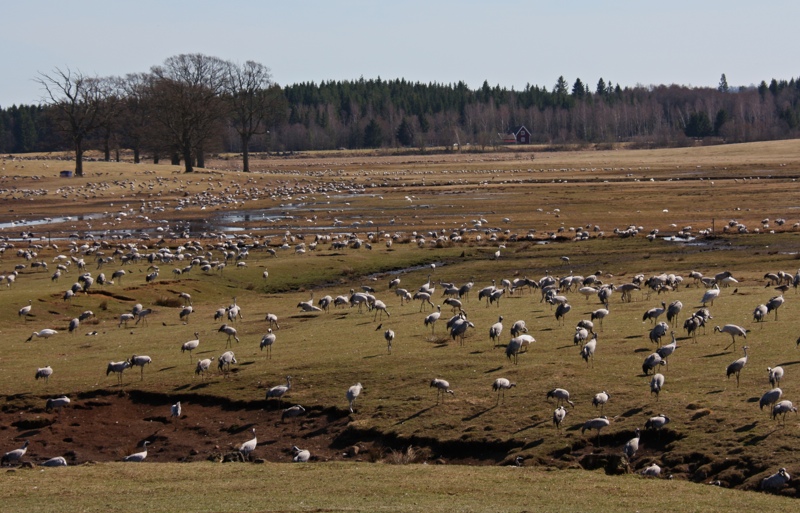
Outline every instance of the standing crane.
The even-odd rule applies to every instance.
[[[347,390],[346,397],[348,401],[349,405],[350,413],[354,413],[354,408],[356,401],[357,397],[362,393],[363,387],[360,382],[352,386]]]
[[[261,352],[266,346],[268,350],[268,358],[271,359],[271,355],[272,347],[276,340],[276,336],[273,332],[271,328],[268,328],[268,332],[262,337],[260,344],[260,348]]]
[[[715,334],[717,332],[725,333],[731,335],[732,339],[732,343],[728,345],[725,349],[726,349],[732,345],[735,351],[735,337],[739,336],[746,339],[747,330],[737,325],[731,324],[727,324],[721,327],[716,325],[714,329]]]
[[[454,395],[454,391],[451,390],[449,382],[443,379],[439,378],[434,378],[430,383],[430,387],[436,388],[437,394],[437,405],[439,402],[439,396],[444,403],[445,395],[448,394]]]
[[[743,349],[744,353],[743,357],[736,360],[728,365],[726,372],[727,379],[733,374],[737,375],[736,376],[737,382],[737,388],[739,385],[739,380],[740,372],[747,362],[748,358],[747,352],[748,346],[744,346]]]
[[[516,386],[516,383],[511,383],[508,379],[504,378],[497,378],[494,382],[492,386],[493,391],[497,392],[497,405],[500,401],[501,392],[504,402],[504,396],[505,390],[509,389]]]

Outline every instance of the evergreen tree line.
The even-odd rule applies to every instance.
[[[561,76],[552,88],[527,85],[521,92],[487,84],[473,91],[465,83],[445,84],[376,79],[301,83],[280,87],[271,82],[269,70],[254,62],[241,66],[196,54],[172,57],[149,73],[99,79],[63,72],[38,78],[41,85],[58,85],[44,104],[0,107],[0,153],[18,153],[72,149],[77,145],[104,150],[106,160],[114,157],[114,150],[126,148],[153,158],[164,157],[201,166],[204,152],[291,151],[345,148],[414,147],[465,145],[484,147],[500,144],[499,136],[522,124],[531,132],[532,143],[555,144],[633,142],[657,147],[685,144],[695,138],[716,137],[730,143],[800,137],[800,79],[762,81],[759,86],[730,88],[723,74],[718,88],[695,88],[675,85],[622,87],[600,79],[593,88],[576,78],[572,86]],[[92,123],[86,123],[76,144],[75,124],[65,123],[65,116],[75,116],[75,103],[95,101],[105,109],[102,117],[92,110]],[[101,92],[87,100],[71,91],[72,82],[79,86],[103,84]],[[72,100],[71,110],[65,109],[65,98]],[[180,103],[188,110],[173,112]]]

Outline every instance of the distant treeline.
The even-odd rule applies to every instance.
[[[699,138],[715,138],[730,143],[795,138],[800,137],[800,79],[762,81],[759,86],[729,88],[724,74],[717,88],[700,88],[674,85],[622,87],[600,79],[593,88],[578,79],[570,86],[562,76],[551,89],[529,85],[520,91],[487,84],[473,91],[465,84],[412,83],[402,79],[313,82],[278,87],[280,100],[268,104],[279,111],[263,118],[270,125],[248,141],[250,151],[289,151],[394,147],[424,148],[470,144],[475,149],[501,144],[501,135],[523,124],[531,133],[531,143],[558,144],[631,142],[656,147],[683,145]],[[73,149],[71,136],[54,121],[55,101],[42,105],[20,105],[0,109],[0,153],[18,153]],[[154,144],[159,137],[146,137],[147,123],[119,109],[110,124],[93,129],[83,144],[88,149],[105,149],[106,158],[114,158],[113,149],[132,147],[129,134],[136,132],[137,151],[179,159],[186,155]],[[242,152],[242,138],[237,135],[234,118],[224,108],[201,146],[204,152]],[[123,97],[131,88],[120,85],[117,94]],[[159,88],[152,87],[149,94],[159,95]],[[123,83],[132,76],[116,79]],[[135,119],[136,127],[126,126]]]

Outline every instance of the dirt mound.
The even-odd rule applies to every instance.
[[[46,398],[7,397],[0,423],[2,446],[10,448],[22,440],[30,440],[26,461],[38,462],[62,454],[71,465],[92,461],[118,461],[128,454],[140,451],[144,441],[149,441],[147,460],[151,462],[184,462],[205,460],[228,461],[242,443],[252,438],[251,428],[256,428],[258,444],[251,458],[277,462],[290,461],[292,445],[309,450],[317,461],[355,458],[365,461],[415,462],[424,461],[470,464],[496,464],[504,460],[513,445],[470,447],[460,447],[457,442],[443,443],[431,438],[405,438],[357,428],[351,422],[359,416],[338,408],[307,407],[303,415],[282,419],[283,410],[294,404],[283,401],[232,401],[224,398],[194,394],[176,396],[136,391],[98,391],[73,397],[71,404],[59,412],[44,410]],[[171,404],[181,400],[182,412],[180,419],[171,418]]]

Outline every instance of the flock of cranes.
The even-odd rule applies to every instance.
[[[681,280],[674,276],[645,278],[637,275],[630,282],[614,286],[601,283],[597,274],[586,278],[570,275],[560,280],[548,275],[539,280],[522,279],[493,281],[492,285],[479,289],[476,301],[486,307],[501,308],[501,298],[514,295],[519,290],[540,290],[542,303],[549,304],[557,325],[564,326],[575,309],[571,306],[569,293],[578,291],[588,302],[595,295],[602,307],[590,312],[590,318],[578,320],[572,339],[580,348],[579,355],[590,369],[595,366],[595,354],[603,351],[607,342],[598,343],[598,333],[602,331],[605,318],[612,315],[611,297],[618,292],[621,301],[632,302],[633,292],[647,290],[657,293],[675,288]],[[435,338],[437,321],[445,324],[449,338],[463,346],[476,327],[466,310],[471,309],[469,295],[475,284],[474,277],[463,285],[434,283],[430,274],[427,281],[414,294],[401,287],[401,278],[393,278],[389,285],[401,302],[420,300],[420,313],[427,307],[435,310],[420,318],[420,322]],[[670,324],[676,324],[684,306],[680,301],[661,301],[660,305],[646,310],[641,321],[651,323],[649,338],[658,348],[645,358],[642,369],[644,375],[653,374],[649,382],[650,392],[657,400],[667,384],[664,373],[656,372],[661,365],[666,369],[670,358],[679,346]],[[395,319],[390,313],[389,300],[378,299],[373,287],[363,286],[361,291],[351,290],[349,296],[324,296],[315,303],[313,297],[296,305],[303,313],[324,314],[332,308],[348,307],[371,311],[374,321]],[[487,331],[492,346],[505,345],[507,358],[517,365],[519,355],[531,350],[536,342],[524,320],[517,320],[507,332],[512,336],[503,344],[504,316],[500,314]],[[234,297],[232,305],[218,310],[213,318],[228,320],[216,330],[226,336],[226,350],[217,360],[217,369],[223,374],[237,363],[232,346],[243,343],[233,323],[243,318],[243,310]],[[685,319],[684,328],[689,336],[696,338],[698,329],[705,327],[715,300],[720,301],[723,280],[731,281],[733,275],[728,274],[713,282],[698,301],[700,308]],[[761,398],[760,407],[769,406],[773,419],[797,411],[790,401],[784,400],[777,385],[783,377],[783,368],[776,366],[776,373],[770,367],[770,381],[775,387]],[[581,431],[596,432],[599,445],[601,431],[614,421],[602,415],[611,395],[605,390],[594,395],[593,405],[600,408],[601,416],[586,420]],[[144,379],[144,370],[152,360],[149,356],[133,355],[129,360],[108,363],[106,375],[115,374],[121,384],[124,370],[134,367],[140,367],[140,380]],[[553,415],[554,424],[559,430],[567,414],[564,403],[576,407],[565,388],[555,388],[546,397],[559,401]],[[277,316],[269,312],[264,320],[270,326],[260,340],[260,350],[267,349],[267,359],[271,359],[277,337],[273,329],[279,329]],[[136,305],[131,312],[120,315],[118,328],[132,320],[145,327],[155,310]],[[767,314],[774,311],[776,322],[778,309],[785,302],[781,294],[756,307],[754,321],[763,322]],[[437,376],[429,382],[435,390],[437,404],[456,393],[447,380]],[[496,394],[496,406],[505,401],[505,392],[519,384],[506,378],[496,378],[490,387]],[[183,302],[178,318],[181,323],[191,323],[190,316],[196,312],[191,295],[181,292],[178,296]],[[730,335],[735,350],[736,337],[747,338],[747,330],[733,323],[715,327],[714,331]],[[285,384],[267,390],[266,399],[281,398],[292,389],[292,377],[287,375]],[[738,387],[740,374],[747,363],[747,345],[744,356],[729,365],[726,374],[736,376]],[[356,399],[364,388],[358,383],[348,388],[345,395],[351,412],[355,412]],[[194,339],[181,343],[180,352],[189,352],[190,361],[200,345],[200,335],[195,331]],[[403,330],[398,326],[383,332],[389,355],[398,332],[403,336]],[[647,420],[646,429],[661,429],[670,420],[665,414]],[[631,460],[638,450],[639,432],[637,427],[635,438],[625,445],[624,452]],[[195,372],[205,377],[212,367],[213,359],[197,360]],[[300,404],[283,410],[282,420],[303,414],[305,410]],[[34,304],[30,301],[18,311],[18,316],[29,324]],[[51,337],[59,333],[51,328],[32,333],[28,340]],[[70,289],[73,295],[92,286],[92,277],[84,272],[79,290]],[[54,370],[48,366],[37,370],[36,377],[48,381]],[[144,450],[128,457],[127,461],[142,461],[147,455],[146,444]],[[81,319],[93,314],[87,311],[70,324],[70,332],[77,330]],[[240,451],[247,459],[257,445],[253,437],[253,448],[248,451],[244,443]],[[442,318],[442,304],[448,305],[453,316]],[[662,346],[661,341],[670,332],[673,342]],[[441,304],[434,305],[437,292],[443,289]],[[299,451],[296,461],[309,461],[302,454],[308,451]],[[147,281],[157,280],[157,268]],[[176,414],[174,408],[171,415],[180,418],[180,402]],[[123,274],[115,273],[114,278],[121,281]],[[668,322],[659,321],[663,315]]]

